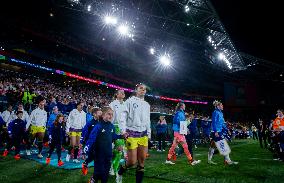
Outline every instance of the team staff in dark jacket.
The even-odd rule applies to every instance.
[[[109,172],[111,164],[112,156],[112,141],[123,137],[122,135],[118,135],[115,133],[115,129],[113,124],[111,123],[113,118],[113,110],[109,107],[104,107],[102,110],[102,116],[100,122],[96,124],[91,133],[84,149],[84,152],[88,154],[88,155],[93,154],[94,156],[94,172],[93,177],[92,177],[90,182],[93,183],[99,181],[100,179],[102,183],[106,183],[108,179]]]
[[[63,114],[58,114],[56,117],[55,121],[53,123],[50,127],[49,137],[50,147],[47,158],[46,159],[46,164],[49,164],[50,162],[51,156],[53,152],[55,147],[56,147],[56,150],[58,158],[58,166],[60,166],[64,165],[63,161],[61,159],[61,149],[63,140],[65,135],[65,131],[64,118]]]
[[[159,120],[156,126],[157,135],[158,143],[158,150],[156,151],[162,152],[160,151],[165,151],[165,140],[167,132],[167,124],[165,118],[165,116],[160,116]]]
[[[8,153],[12,146],[16,147],[15,148],[15,154],[14,158],[17,160],[20,159],[20,145],[23,140],[27,141],[28,137],[27,138],[26,127],[26,122],[22,120],[23,115],[23,111],[17,111],[16,116],[17,114],[17,119],[16,119],[9,123],[8,128],[8,133],[11,140],[8,144],[3,154],[3,156],[7,156]]]

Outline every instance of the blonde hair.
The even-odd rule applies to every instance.
[[[214,102],[213,100],[213,106],[216,107],[221,104],[223,104],[219,101],[215,100]]]
[[[133,96],[136,96],[138,88],[141,86],[144,86],[146,89],[147,91],[147,86],[145,84],[141,83],[135,85],[135,90],[133,92]]]
[[[109,110],[113,112],[112,108],[109,106],[105,106],[101,108],[102,114],[100,117],[100,118],[102,121],[103,117]]]
[[[103,108],[102,106],[101,112],[102,110],[102,114],[104,114],[108,112],[109,110],[113,111],[111,107],[109,106],[104,106]]]
[[[113,100],[117,99],[117,96],[119,92],[123,91],[124,93],[124,90],[120,89],[118,90],[114,93]]]

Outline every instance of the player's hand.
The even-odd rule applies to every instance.
[[[83,145],[81,144],[79,144],[79,148],[82,149]]]
[[[218,132],[215,132],[215,137],[217,137],[218,139],[219,135]]]
[[[126,140],[128,138],[129,134],[127,132],[123,134],[123,136]]]

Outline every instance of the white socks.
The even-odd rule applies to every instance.
[[[208,161],[212,161],[211,160],[214,154],[215,148],[211,148],[210,146],[208,154]]]
[[[231,160],[229,156],[229,154],[225,156],[224,157],[225,161],[229,161],[230,163]]]

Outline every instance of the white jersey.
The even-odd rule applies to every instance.
[[[126,112],[126,107],[124,102],[120,102],[120,101],[116,99],[117,100],[112,101],[109,105],[114,112],[113,123],[114,124],[120,124],[121,118],[122,115],[121,115],[125,110]]]
[[[14,111],[8,112],[10,111],[6,110],[1,114],[2,118],[6,124],[7,127],[9,125],[7,124],[11,121],[9,121],[12,115],[13,116],[14,115]]]
[[[26,122],[26,129],[28,129],[30,125],[31,122],[29,114],[28,115],[27,111],[24,110],[23,113],[23,115],[21,119]],[[17,116],[14,112],[14,114],[10,116],[10,118],[8,122],[9,123],[18,118],[17,117]],[[8,127],[8,124],[7,125]]]
[[[36,126],[44,126],[45,128],[47,121],[47,112],[43,109],[38,108],[34,109],[31,113],[30,117],[31,121],[31,125]]]
[[[125,101],[126,111],[123,112],[121,118],[121,124],[120,126],[122,133],[126,133],[126,129],[139,132],[142,132],[147,130],[148,137],[151,138],[151,129],[150,124],[151,126],[150,117],[150,105],[145,101],[144,100],[134,96],[131,97]]]
[[[66,133],[68,133],[71,127],[72,128],[78,130],[84,129],[82,128],[85,126],[86,122],[86,113],[82,110],[80,113],[77,109],[73,109],[70,113],[67,120],[66,127]]]

